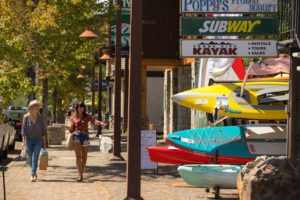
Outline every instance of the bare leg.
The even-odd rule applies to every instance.
[[[78,171],[78,174],[81,175],[83,170],[82,169],[82,159],[81,150],[81,146],[79,142],[74,142],[73,145],[76,157],[76,163]]]
[[[81,151],[82,155],[82,172],[83,172],[86,165],[87,159],[87,155],[89,150],[89,146],[82,146],[81,149],[82,153]]]

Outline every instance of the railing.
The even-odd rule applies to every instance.
[[[278,1],[279,5],[279,30],[280,34],[279,37],[279,41],[288,40],[288,39],[292,39],[294,38],[293,34],[292,25],[292,12],[291,1],[293,0],[280,0]]]

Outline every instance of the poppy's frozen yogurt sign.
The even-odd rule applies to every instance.
[[[184,13],[205,13],[209,12],[214,13],[252,13],[273,12],[277,12],[278,10],[278,0],[181,0],[181,12]]]
[[[181,40],[181,57],[192,57],[196,58],[207,57],[213,58],[214,57],[270,57],[278,55],[277,48],[277,41],[273,40]]]

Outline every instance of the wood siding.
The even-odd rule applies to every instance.
[[[143,58],[168,59],[179,59],[179,5],[179,1],[173,0],[144,0],[143,3]]]

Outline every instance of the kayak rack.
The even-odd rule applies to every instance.
[[[212,199],[220,199],[221,198],[220,195],[220,188],[221,187],[217,186],[212,188],[213,190],[212,194],[213,193],[214,194],[214,198]],[[210,188],[205,188],[205,192],[208,193],[210,192]]]

